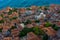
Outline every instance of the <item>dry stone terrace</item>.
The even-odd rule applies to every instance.
[[[28,8],[18,8],[20,9],[16,8],[12,8],[8,7],[6,9],[0,10],[0,40],[60,40],[60,5],[52,5],[48,6],[38,6],[40,7],[36,6],[32,6]],[[30,36],[33,35],[32,37]]]

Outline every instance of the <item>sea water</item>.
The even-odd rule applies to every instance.
[[[56,4],[60,4],[60,0],[0,0],[0,9],[1,9],[5,8],[9,6],[13,8],[15,7],[15,8],[28,7],[32,6],[33,5],[40,6],[45,5]]]

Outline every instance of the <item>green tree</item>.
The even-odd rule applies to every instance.
[[[18,18],[18,17],[15,16],[15,17],[10,18],[10,20],[14,20]]]
[[[59,11],[56,13],[60,13],[60,9]]]
[[[43,26],[48,27],[52,26],[53,25],[49,22],[45,22],[47,23]]]
[[[2,13],[0,16],[3,17],[4,17]]]
[[[27,22],[23,22],[25,25],[30,24],[31,24],[31,21],[29,20],[25,21]]]
[[[13,19],[17,19],[16,15],[15,17],[11,18]]]
[[[29,28],[25,27],[21,32],[20,30],[19,36],[22,37],[26,36],[28,34],[26,33],[32,32],[32,28]]]
[[[15,8],[11,10],[9,10],[8,15],[11,15],[13,11],[14,12],[17,12],[17,9]]]
[[[0,23],[4,23],[4,20],[0,20]]]
[[[26,10],[32,10],[30,8],[26,8]]]
[[[2,32],[2,28],[0,28],[0,32]]]
[[[54,25],[53,23],[52,28],[57,31],[59,29],[60,29],[55,23]]]
[[[16,12],[17,12],[17,8],[15,8],[11,11]]]
[[[8,15],[11,15],[13,11],[11,10],[9,10]]]
[[[38,27],[34,27],[33,30],[33,32],[37,35],[43,35],[44,34],[43,30],[39,29]]]
[[[15,26],[13,26],[9,29],[14,29],[18,27]]]
[[[43,35],[43,40],[48,40],[48,35],[46,34]]]
[[[39,20],[35,20],[36,24],[37,23],[41,22]]]
[[[49,8],[49,6],[45,6],[44,10],[48,10]]]

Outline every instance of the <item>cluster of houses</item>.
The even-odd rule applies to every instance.
[[[0,10],[0,40],[43,40],[43,36],[39,35],[37,35],[33,32],[32,31],[27,33],[28,34],[22,37],[19,36],[21,31],[26,27],[26,28],[30,28],[37,27],[45,32],[46,35],[48,35],[48,39],[45,40],[60,40],[60,5],[55,5],[53,4],[49,6],[43,6],[39,7],[41,6],[36,7],[38,6],[32,6],[28,8],[12,8],[8,7],[2,10]],[[54,23],[57,27],[54,29],[53,30],[54,26],[52,27],[50,27],[52,26],[47,23],[48,22],[54,25]],[[46,22],[48,25],[45,26]],[[23,32],[21,35],[24,34]],[[56,29],[57,28],[59,29]]]

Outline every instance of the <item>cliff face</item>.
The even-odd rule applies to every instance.
[[[3,8],[8,7],[6,6],[17,7],[28,7],[32,5],[42,6],[43,5],[56,4],[60,4],[60,0],[32,0],[34,1],[30,0],[0,0],[0,9]],[[17,4],[18,4],[18,5],[17,6]]]

